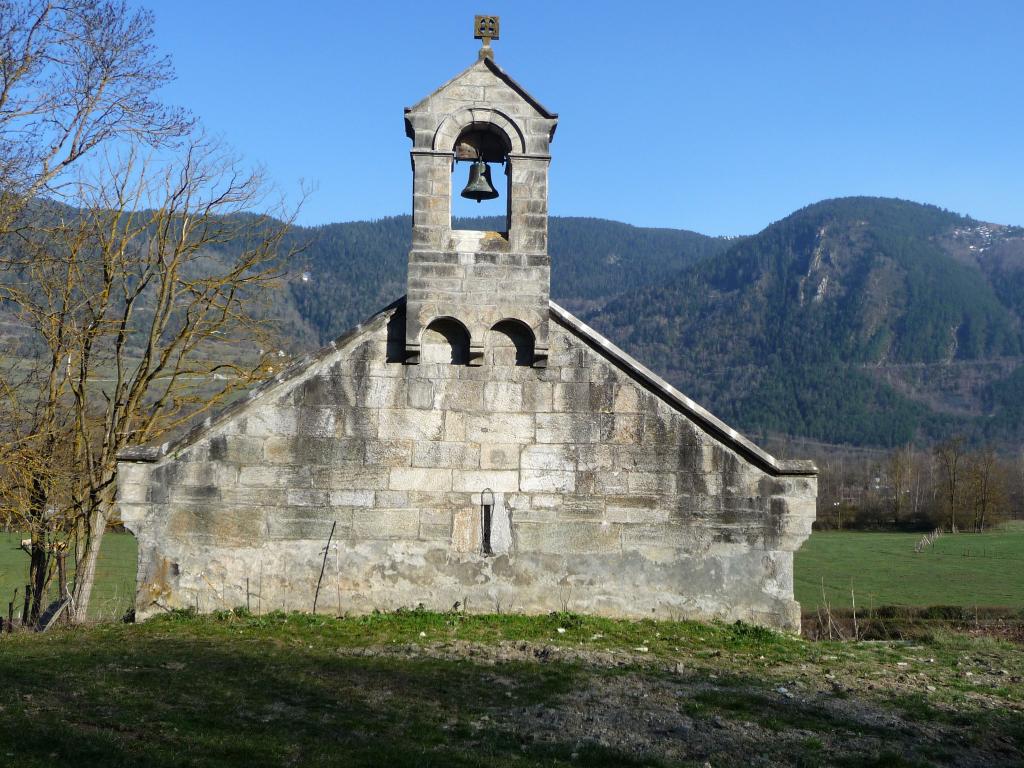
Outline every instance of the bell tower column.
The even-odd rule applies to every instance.
[[[547,252],[549,147],[558,116],[548,111],[494,63],[490,41],[498,39],[498,17],[476,17],[473,35],[485,43],[476,62],[416,105],[406,109],[406,133],[413,142],[411,153],[413,177],[413,234],[409,260],[406,304],[405,363],[418,364],[423,332],[435,322],[457,322],[468,333],[469,366],[483,362],[488,331],[500,324],[506,329],[511,325],[530,338],[529,364],[542,368],[547,360],[550,277],[550,259]],[[464,192],[473,199],[506,198],[505,231],[453,230],[451,219],[452,174],[459,161],[473,161],[460,167],[475,167],[475,182]]]

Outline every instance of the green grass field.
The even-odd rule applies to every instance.
[[[852,588],[858,611],[885,605],[926,606],[934,605],[1024,607],[1024,526],[1011,524],[999,530],[982,534],[962,533],[942,536],[922,553],[915,553],[914,548],[921,534],[857,532],[815,532],[795,556],[794,595],[806,613],[813,611],[822,601],[822,582],[826,599],[833,608],[850,608]]]
[[[167,766],[388,766],[392,768],[559,767],[715,766],[905,768],[933,765],[1020,766],[1024,758],[1024,655],[1012,643],[940,634],[920,642],[811,642],[743,624],[619,621],[567,614],[530,617],[404,611],[341,619],[297,614],[256,617],[239,612],[200,617],[171,613],[140,625],[106,624],[39,635],[20,633],[0,635],[0,754],[10,766]]]
[[[129,534],[108,533],[104,537],[97,569],[97,579],[89,613],[94,619],[118,619],[133,605],[136,579],[137,547],[135,538]],[[19,617],[23,603],[24,587],[28,579],[29,555],[18,546],[24,535],[0,533],[0,610],[6,618],[8,604],[17,590],[15,612]],[[56,578],[49,593],[51,599],[57,595]]]

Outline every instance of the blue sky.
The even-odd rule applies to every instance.
[[[471,33],[473,13],[500,14],[503,37],[494,44],[497,62],[561,119],[552,149],[551,214],[605,217],[644,226],[679,227],[716,235],[749,234],[805,205],[827,197],[863,194],[899,197],[938,205],[997,223],[1024,224],[1024,2],[865,1],[648,3],[478,0],[432,3],[235,0],[153,0],[158,46],[172,55],[179,79],[163,93],[165,100],[187,107],[285,190],[297,190],[301,178],[318,186],[299,219],[308,225],[408,213],[412,186],[402,111],[474,61],[478,45]]]

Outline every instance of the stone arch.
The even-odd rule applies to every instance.
[[[532,366],[534,362],[536,341],[536,337],[532,328],[523,321],[513,318],[506,318],[493,325],[487,334],[487,346],[491,365]]]
[[[468,365],[470,360],[470,334],[465,325],[454,317],[442,316],[432,320],[422,331],[420,341],[420,358],[423,363],[449,363],[455,365]]]
[[[500,111],[490,108],[473,107],[460,110],[446,116],[436,130],[432,146],[432,150],[449,152],[454,151],[455,142],[467,129],[474,128],[491,131],[503,136],[509,148],[509,153],[525,153],[525,141],[522,133],[516,122]]]

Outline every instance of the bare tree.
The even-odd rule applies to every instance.
[[[131,8],[122,0],[0,0],[0,240],[5,284],[17,283],[27,276],[12,268],[12,249],[40,239],[36,229],[42,219],[55,215],[52,203],[61,199],[77,205],[75,169],[104,146],[132,144],[154,148],[171,147],[194,127],[186,111],[164,106],[152,94],[174,76],[168,57],[158,55],[152,44],[152,16],[148,11]],[[30,577],[36,597],[32,613],[38,613],[38,600],[46,580],[48,555],[54,545],[41,522],[53,511],[47,499],[54,497],[67,472],[38,474],[39,466],[58,467],[57,457],[67,450],[65,414],[48,410],[56,400],[59,378],[46,379],[43,360],[20,358],[14,351],[0,360],[4,367],[0,393],[6,405],[0,424],[7,435],[29,435],[34,423],[42,428],[34,440],[11,440],[0,451],[0,499],[10,508],[38,508],[29,529],[32,537]],[[33,353],[58,349],[65,331],[56,315],[46,328],[53,345],[30,339]],[[13,386],[32,378],[29,366],[47,382],[46,398],[40,389]],[[11,299],[0,304],[0,317],[11,318]],[[16,342],[5,338],[5,348]]]
[[[1006,485],[1006,472],[995,450],[987,447],[977,453],[969,455],[965,463],[965,479],[970,507],[973,511],[973,529],[979,533],[992,525],[1005,509],[1008,499]]]
[[[913,451],[908,445],[894,451],[888,458],[886,468],[891,496],[891,505],[894,524],[899,525],[904,515],[905,499],[910,490],[913,465]]]
[[[23,278],[0,285],[0,300],[17,307],[19,319],[43,353],[9,390],[3,421],[20,427],[5,458],[8,494],[21,507],[15,511],[47,548],[53,539],[78,539],[74,597],[77,618],[83,619],[88,608],[102,536],[113,514],[118,452],[128,445],[146,442],[183,426],[268,373],[270,351],[267,297],[279,278],[282,261],[278,249],[291,217],[252,214],[265,203],[260,175],[244,173],[216,147],[195,142],[178,161],[162,167],[148,166],[131,153],[121,165],[106,165],[101,178],[80,184],[75,193],[83,206],[38,222],[5,257],[8,269]],[[37,571],[33,583],[39,605],[46,578]]]
[[[963,438],[959,436],[954,436],[936,446],[934,452],[944,475],[944,489],[950,517],[950,532],[957,532],[957,512],[962,490],[960,486],[962,466],[964,458]]]
[[[154,92],[174,77],[168,57],[158,55],[152,43],[152,13],[130,7],[122,0],[0,0],[0,234],[17,227],[29,206],[42,194],[52,198],[67,194],[68,171],[98,147],[124,138],[150,146],[163,146],[188,133],[193,121],[185,111],[165,106],[154,98]]]
[[[179,428],[266,373],[266,297],[279,272],[278,246],[292,216],[253,213],[270,209],[260,174],[245,171],[223,150],[197,136],[191,116],[157,101],[155,91],[174,77],[170,63],[152,44],[152,15],[121,0],[0,0],[0,315],[11,329],[0,357],[0,427],[9,438],[0,448],[0,516],[31,533],[32,616],[40,613],[55,551],[74,541],[76,612],[83,619],[88,608],[101,540],[112,515],[118,450]]]

